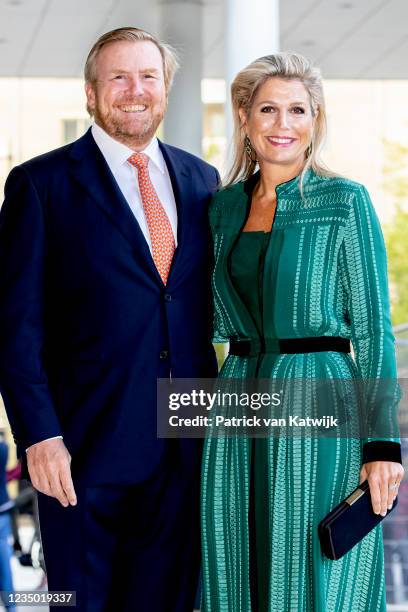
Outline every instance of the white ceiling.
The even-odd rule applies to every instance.
[[[408,0],[280,0],[281,48],[300,51],[317,62],[326,78],[408,79]],[[93,42],[103,32],[124,25],[136,25],[159,35],[161,27],[161,6],[165,0],[0,0],[0,76],[80,76],[86,55]],[[200,0],[203,7],[203,36],[204,76],[210,78],[223,77],[224,42],[223,37],[225,14],[223,0]]]

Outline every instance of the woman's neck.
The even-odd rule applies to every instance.
[[[257,195],[262,198],[275,197],[276,191],[276,186],[291,180],[300,174],[303,168],[304,163],[293,166],[288,166],[259,162],[260,172],[260,177],[257,189]]]

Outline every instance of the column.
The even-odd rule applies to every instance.
[[[232,132],[232,119],[230,105],[230,86],[237,73],[252,61],[259,57],[277,52],[279,48],[279,0],[225,0],[225,76],[227,84],[227,102],[226,106],[227,120],[227,138],[229,142]]]
[[[181,66],[176,75],[169,97],[169,104],[164,123],[163,129],[165,142],[182,148],[201,157],[202,123],[201,82],[202,76],[202,8],[200,0],[190,0],[186,2],[178,0],[166,0],[161,6],[161,37],[179,52]]]

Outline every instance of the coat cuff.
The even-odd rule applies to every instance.
[[[385,441],[371,441],[364,444],[362,455],[362,463],[366,463],[374,461],[390,461],[400,463],[402,464],[401,444],[397,442]]]

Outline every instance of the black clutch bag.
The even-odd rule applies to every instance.
[[[385,518],[379,514],[378,516],[373,512],[372,507],[368,481],[366,480],[358,487],[344,500],[329,513],[318,525],[318,532],[321,545],[322,551],[329,559],[338,560],[354,546]],[[398,500],[395,498],[392,508],[388,511],[386,516],[396,507]]]

